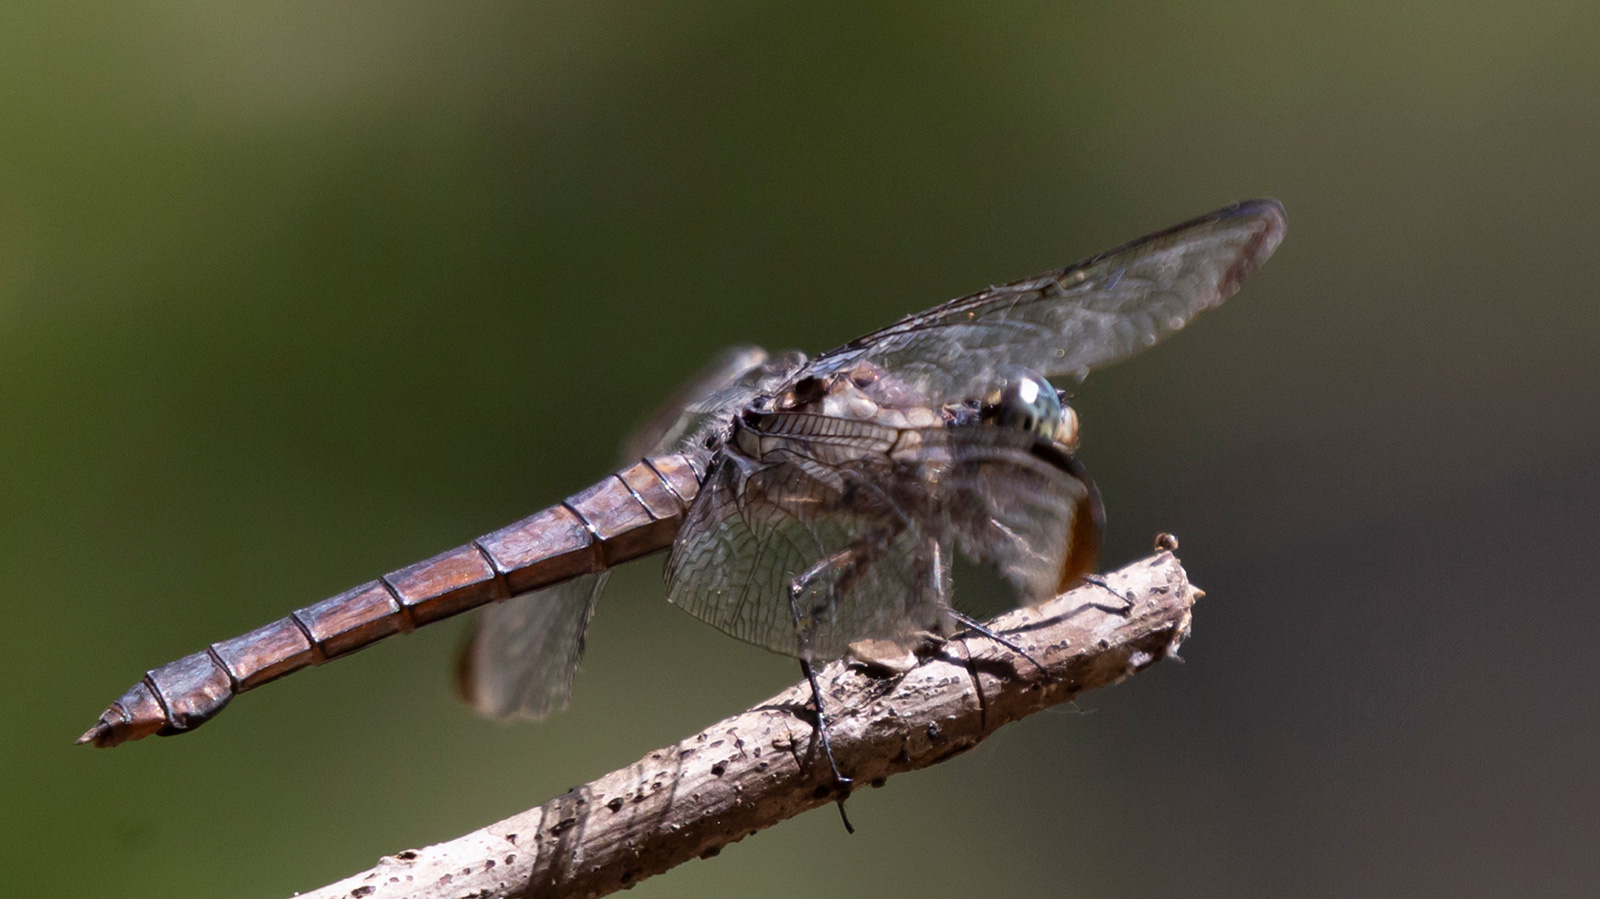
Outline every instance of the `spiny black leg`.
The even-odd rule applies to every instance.
[[[844,825],[848,834],[854,834],[854,829],[846,813],[845,804],[853,780],[842,775],[832,754],[828,731],[828,726],[820,687],[813,668],[807,660],[799,659],[801,667],[811,687],[816,717],[816,733],[819,737],[822,750],[828,762],[835,781],[835,788],[837,792],[836,802]]]
[[[961,625],[1005,647],[1028,661],[1041,671],[1047,670],[1042,664],[1018,644],[1006,637],[992,630],[982,623],[958,611],[952,609],[951,614]]]
[[[1117,598],[1121,604],[1117,609],[1108,609],[1108,611],[1115,611],[1125,616],[1131,614],[1135,604],[1133,600],[1111,588],[1104,578],[1097,574],[1087,574],[1082,577],[1084,582],[1098,587]]]
[[[840,600],[866,568],[883,555],[899,527],[866,535],[845,548],[820,559],[805,571],[792,578],[789,585],[790,608],[796,633],[796,656],[812,689],[816,718],[816,733],[835,780],[836,800],[847,833],[855,833],[844,807],[852,781],[841,773],[832,752],[823,698],[814,670],[807,660],[810,655],[810,635],[819,625],[822,614],[832,615]],[[812,585],[831,574],[831,583],[827,583],[826,600],[803,612],[801,599]]]

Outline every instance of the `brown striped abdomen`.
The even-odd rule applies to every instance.
[[[703,461],[684,454],[673,454],[640,461],[559,504],[474,541],[308,607],[244,635],[227,640],[153,670],[112,705],[77,742],[107,747],[153,734],[169,735],[193,729],[217,714],[235,695],[290,673],[358,650],[382,639],[502,599],[607,568],[669,547],[703,479]]]

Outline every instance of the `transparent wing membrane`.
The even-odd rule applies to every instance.
[[[859,422],[834,419],[825,438],[816,423],[805,423],[800,437],[754,461],[729,446],[718,459],[675,544],[667,571],[669,599],[689,612],[739,639],[802,658],[831,658],[863,638],[908,646],[926,633],[943,633],[948,624],[950,547],[1000,571],[1031,599],[1054,595],[1067,572],[1098,550],[1073,523],[1091,510],[1092,486],[1063,463],[1036,456],[1033,435],[981,425],[888,432]]]
[[[813,361],[803,374],[822,376],[866,362],[879,367],[932,400],[959,400],[981,396],[1007,367],[1028,369],[1049,378],[1075,377],[1130,356],[1183,327],[1194,316],[1217,305],[1236,292],[1242,279],[1259,266],[1280,242],[1285,229],[1282,206],[1272,199],[1237,204],[1061,269],[955,299],[856,340]]]
[[[480,611],[458,664],[458,693],[481,714],[496,718],[542,719],[567,707],[576,671],[581,661],[586,631],[607,580],[605,573],[587,576],[505,600]],[[681,450],[697,441],[705,427],[727,419],[759,389],[790,374],[799,364],[795,356],[781,356],[775,361],[760,347],[743,346],[726,349],[669,397],[623,445],[625,463],[650,455]]]
[[[897,507],[882,487],[875,465],[825,467],[815,464],[776,464],[750,467],[726,454],[716,463],[673,548],[667,571],[669,599],[679,606],[732,636],[774,651],[803,658],[828,658],[840,655],[851,642],[865,638],[908,644],[922,631],[942,630],[948,578],[929,567],[918,522],[925,517]]]
[[[564,583],[502,601],[479,612],[473,637],[460,658],[458,692],[481,714],[490,717],[541,720],[568,707],[575,673],[583,653],[586,630],[608,575],[604,573],[586,575]]]

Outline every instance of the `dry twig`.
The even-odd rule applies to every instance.
[[[451,841],[382,858],[374,868],[306,895],[312,899],[509,899],[527,896],[593,897],[608,894],[696,857],[710,857],[732,842],[833,799],[831,773],[815,748],[804,681],[762,704],[533,809]],[[952,641],[905,673],[886,677],[840,661],[818,671],[831,720],[832,745],[841,769],[858,785],[881,785],[890,775],[934,765],[972,748],[1002,725],[1121,679],[1172,653],[1189,631],[1191,605],[1199,596],[1171,551],[1163,551],[1044,604],[1014,611],[987,623],[1045,666],[1048,676],[1011,651],[977,634]]]

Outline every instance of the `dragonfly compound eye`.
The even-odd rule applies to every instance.
[[[1044,378],[1030,374],[1017,374],[1006,378],[1001,388],[989,397],[982,412],[982,418],[999,426],[1027,432],[1047,441],[1055,439],[1063,418],[1063,408],[1056,390]]]

